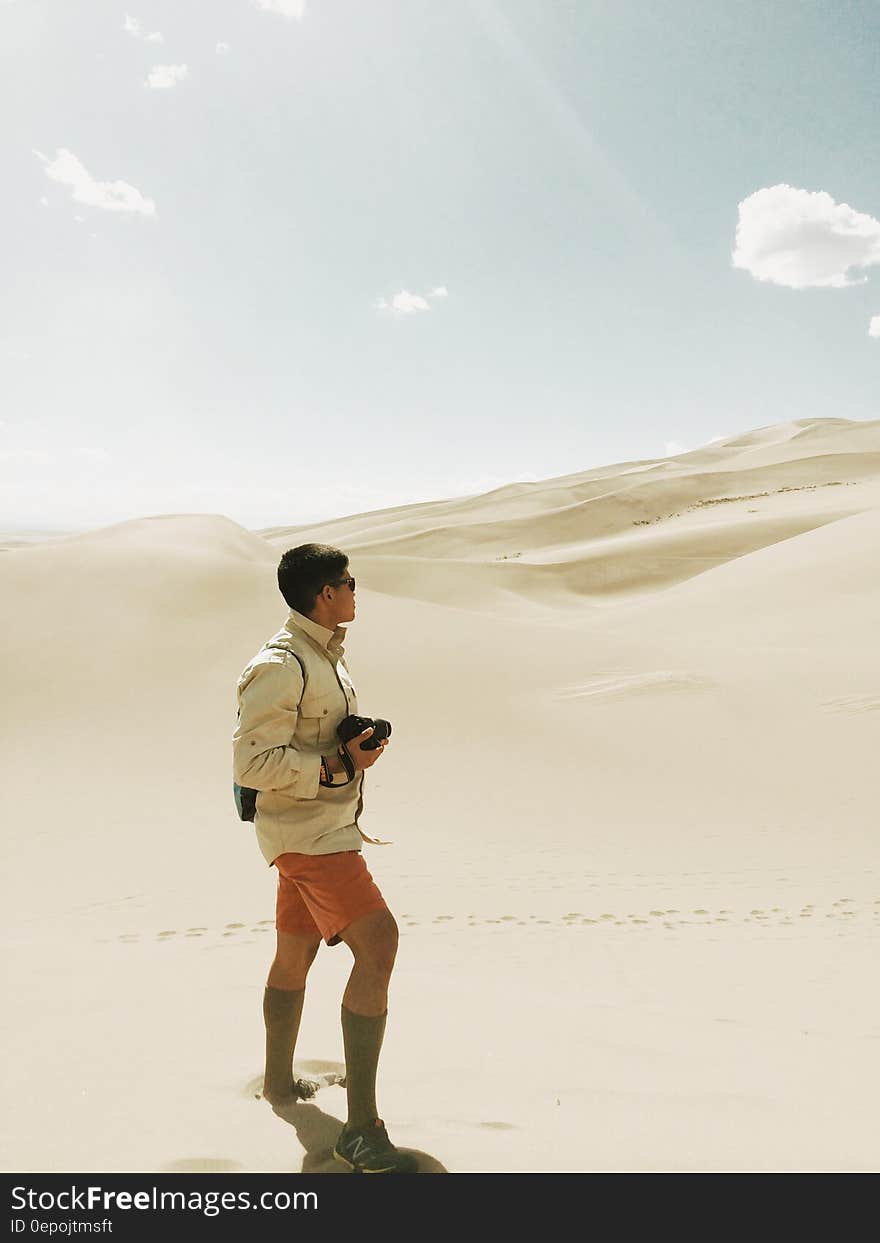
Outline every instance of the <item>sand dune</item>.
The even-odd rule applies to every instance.
[[[162,515],[35,543],[11,534],[0,562],[6,775],[3,934],[8,947],[4,1167],[9,1170],[323,1170],[343,1111],[338,1003],[348,970],[346,949],[322,949],[310,976],[297,1065],[329,1076],[315,1103],[277,1117],[256,1094],[261,1066],[261,993],[273,941],[273,877],[232,807],[230,753],[237,673],[287,614],[274,580],[280,550],[311,538],[345,547],[358,578],[359,613],[346,642],[364,711],[394,721],[393,745],[366,780],[365,831],[395,844],[368,848],[368,864],[397,915],[402,934],[380,1076],[380,1105],[395,1141],[420,1152],[425,1170],[868,1170],[876,1167],[878,1005],[871,980],[880,909],[874,778],[880,731],[880,588],[880,424],[827,418],[764,427],[669,459],[623,463],[474,496],[394,508],[306,526],[250,532],[221,515]]]
[[[309,539],[319,529],[323,540],[344,542],[346,548],[361,553],[486,561],[523,557],[547,549],[559,550],[633,532],[634,527],[665,522],[703,508],[760,501],[759,515],[771,518],[785,514],[847,515],[880,504],[880,423],[839,425],[836,420],[833,429],[821,428],[823,439],[806,438],[816,426],[804,427],[782,439],[790,424],[750,443],[748,436],[663,463],[624,467],[616,472],[590,472],[533,485],[518,484],[475,497],[410,508],[381,511],[309,528],[274,528],[261,532],[270,543],[279,546]],[[828,495],[825,489],[845,487],[847,491]],[[659,473],[645,474],[649,465],[657,465]],[[760,451],[763,461],[755,462],[754,452]]]

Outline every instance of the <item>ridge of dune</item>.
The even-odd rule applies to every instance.
[[[222,514],[163,514],[134,518],[85,531],[57,535],[39,542],[28,543],[26,548],[10,548],[8,544],[4,550],[47,553],[61,545],[65,548],[82,547],[96,552],[133,545],[145,552],[151,549],[164,552],[203,552],[211,546],[219,554],[248,557],[259,556],[273,558],[273,551],[259,534],[249,530]]]
[[[629,535],[553,551],[544,560],[513,557],[488,562],[427,555],[357,553],[358,571],[374,591],[490,611],[508,607],[515,600],[555,608],[580,608],[589,603],[600,604],[674,586],[779,543],[791,541],[815,529],[850,517],[852,510],[813,516],[797,515],[772,517],[757,525],[744,521],[730,521],[719,527]]]
[[[146,583],[155,582],[156,598],[175,598],[173,565],[195,574],[209,593],[219,592],[224,567],[234,561],[256,582],[281,549],[310,538],[344,547],[358,562],[363,584],[380,592],[455,605],[462,589],[479,611],[511,607],[559,608],[667,589],[760,550],[861,512],[880,509],[880,421],[800,420],[759,428],[670,459],[623,463],[541,481],[512,483],[482,494],[394,507],[298,528],[272,528],[253,532],[219,514],[166,514],[134,519],[26,546],[8,546],[0,564],[8,586],[44,597],[40,568],[52,563],[54,582],[65,585],[80,573],[98,582],[114,563],[138,557]]]
[[[364,543],[371,536],[402,534],[423,530],[427,520],[438,517],[467,520],[476,511],[489,507],[499,516],[505,509],[535,511],[557,508],[568,500],[582,499],[621,478],[629,484],[631,475],[652,471],[663,472],[663,478],[677,479],[688,475],[696,464],[705,464],[708,468],[736,470],[762,466],[776,466],[805,457],[819,457],[824,446],[833,454],[880,453],[880,421],[827,419],[798,421],[761,428],[707,445],[671,458],[628,461],[541,480],[512,482],[483,493],[362,512],[306,525],[262,528],[257,532],[275,546],[315,539]],[[799,442],[807,438],[818,442],[808,452]],[[736,464],[745,458],[742,468]]]
[[[866,478],[880,481],[880,451],[875,455],[847,455],[846,461],[828,457],[738,472],[697,472],[677,477],[628,482],[622,488],[609,488],[582,499],[575,498],[539,514],[530,513],[500,518],[487,505],[471,515],[472,519],[485,515],[484,521],[463,521],[373,540],[351,537],[347,547],[360,553],[419,553],[466,558],[495,558],[515,548],[517,553],[575,542],[582,543],[630,532],[633,526],[658,522],[691,508],[825,486],[839,486]],[[843,474],[845,479],[826,479],[827,474]]]
[[[310,538],[342,546],[357,559],[363,582],[378,591],[453,605],[466,597],[479,612],[507,608],[513,603],[540,608],[608,603],[612,598],[665,590],[733,561],[856,514],[880,509],[880,420],[869,423],[831,419],[801,420],[764,427],[661,462],[624,464],[526,484],[512,484],[481,495],[353,516],[304,529],[275,529],[266,539],[278,548]]]
[[[55,678],[83,689],[117,679],[121,688],[160,673],[171,652],[206,624],[203,611],[226,608],[231,594],[259,600],[272,595],[276,553],[264,540],[222,515],[195,514],[139,518],[23,548],[10,549],[0,559],[0,598],[3,602],[4,625],[0,631],[0,654],[11,657],[5,683],[8,692],[27,682],[31,669],[14,655],[23,646],[42,645],[48,655],[60,650],[70,654],[59,661]],[[43,709],[40,700],[30,710]]]

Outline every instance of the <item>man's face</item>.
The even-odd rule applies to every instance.
[[[356,578],[350,565],[337,581],[342,582],[342,585],[335,589],[335,603],[337,607],[337,625],[352,621],[355,617],[356,607],[355,593],[350,584],[342,581]]]

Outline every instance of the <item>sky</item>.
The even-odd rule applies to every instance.
[[[796,418],[880,418],[880,75],[877,71],[880,5],[868,0],[411,0],[0,0],[3,283],[0,287],[0,523],[5,530],[82,530],[161,513],[220,513],[251,529],[294,524],[686,452],[717,438]]]

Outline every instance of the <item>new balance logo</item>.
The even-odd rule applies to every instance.
[[[367,1145],[362,1136],[358,1136],[356,1140],[351,1154],[353,1159],[357,1160],[363,1150],[367,1148]]]

